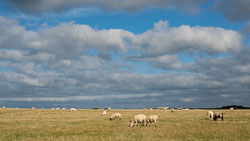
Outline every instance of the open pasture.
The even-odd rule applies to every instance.
[[[80,140],[97,141],[111,140],[109,141],[128,140],[149,141],[154,140],[189,141],[200,140],[223,141],[250,141],[250,110],[219,110],[220,112],[224,112],[224,121],[219,120],[215,121],[208,120],[207,115],[207,110],[176,110],[173,113],[169,110],[108,110],[106,115],[102,114],[103,110],[79,110],[71,112],[69,109],[64,110],[40,109],[0,109],[0,141],[11,141],[15,140],[22,141],[47,140],[56,141],[69,141]],[[133,115],[142,113],[148,116],[151,114],[158,114],[160,118],[157,126],[142,126],[130,128],[128,124]],[[117,119],[110,121],[109,118],[113,112],[120,112],[122,115],[122,120]]]

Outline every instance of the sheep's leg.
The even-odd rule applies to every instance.
[[[214,117],[213,120],[216,121],[217,119],[217,117]]]

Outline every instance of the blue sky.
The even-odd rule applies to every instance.
[[[127,0],[118,1],[114,0],[100,1],[76,0],[72,1],[62,0],[55,1],[43,0],[0,0],[0,106],[15,107],[43,107],[47,108],[58,107],[67,107],[88,108],[97,107],[101,108],[110,106],[116,108],[145,108],[161,106],[180,107],[217,107],[234,104],[249,106],[250,96],[250,76],[249,37],[250,29],[249,0],[234,1],[230,0],[192,0],[188,1],[160,0],[141,0],[137,1]]]

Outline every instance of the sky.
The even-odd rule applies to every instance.
[[[250,0],[135,0],[53,0],[0,0],[0,106],[26,108],[51,108],[55,107],[98,108],[110,107],[115,108],[136,108],[171,107],[210,108],[228,105],[237,105],[250,106],[250,13]]]

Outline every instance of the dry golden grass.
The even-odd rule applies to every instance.
[[[250,110],[227,110],[223,111],[225,116],[224,121],[219,120],[217,121],[209,121],[206,116],[207,110],[197,110],[181,111],[177,110],[173,113],[163,110],[114,110],[108,111],[108,115],[102,116],[102,110],[79,110],[76,112],[72,112],[69,110],[46,110],[34,109],[36,110],[28,109],[0,109],[0,140],[5,141],[32,141],[36,140],[51,141],[75,141],[79,140],[98,141],[138,140],[147,141],[157,140],[186,141],[193,141],[197,140],[201,141],[205,140],[216,141],[250,141]],[[143,113],[147,115],[154,114],[158,114],[160,118],[157,126],[150,126],[144,127],[142,126],[130,128],[129,125],[129,121],[134,115],[139,113]],[[110,115],[115,112],[119,112],[122,113],[122,120],[116,120],[110,121],[109,119]]]

